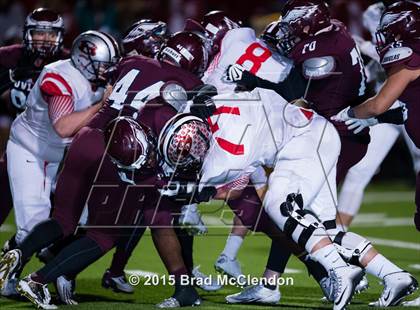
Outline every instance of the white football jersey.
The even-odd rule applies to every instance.
[[[223,79],[225,72],[229,65],[238,64],[242,65],[249,71],[259,77],[270,81],[274,83],[279,83],[285,79],[293,66],[293,62],[291,60],[271,51],[263,41],[257,38],[254,30],[250,28],[236,28],[228,31],[222,41],[220,51],[214,58],[210,64],[202,79],[204,83],[211,84],[217,88],[219,94],[233,92],[236,86],[236,83],[226,83]]]
[[[20,144],[36,156],[48,162],[59,162],[62,158],[65,146],[71,142],[71,138],[61,138],[54,129],[49,117],[48,108],[48,104],[43,97],[40,87],[41,83],[47,80],[53,84],[64,95],[68,95],[72,96],[74,105],[74,111],[80,111],[90,106],[93,102],[92,98],[95,98],[95,94],[92,90],[90,82],[72,64],[70,59],[55,62],[45,66],[37,80],[28,97],[26,110],[16,118],[12,125],[10,139],[16,143]]]
[[[203,163],[202,176],[200,183],[201,188],[206,185],[220,187],[227,186],[231,189],[243,189],[248,183],[249,177],[260,165],[274,167],[277,156],[282,149],[293,137],[311,130],[310,125],[314,118],[322,118],[311,110],[303,109],[289,103],[274,91],[261,88],[257,88],[253,91],[218,95],[214,99],[217,109],[211,120],[210,124],[213,134],[209,151]]]

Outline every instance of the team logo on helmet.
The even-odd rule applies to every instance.
[[[318,7],[319,6],[313,5],[312,6],[298,7],[294,8],[290,11],[282,18],[282,22],[293,22],[301,18],[308,18],[317,11]]]
[[[383,25],[387,25],[402,21],[408,17],[410,16],[411,12],[409,11],[404,11],[400,13],[387,13],[383,16],[381,24]]]
[[[86,54],[91,56],[95,56],[96,54],[97,46],[92,42],[85,40],[81,40],[83,41],[80,41],[79,49]]]

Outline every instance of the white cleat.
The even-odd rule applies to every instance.
[[[225,274],[232,278],[238,279],[240,276],[244,276],[241,270],[241,267],[237,259],[231,259],[224,254],[221,254],[217,259],[217,260],[214,266],[216,270],[217,271],[221,273]]]
[[[10,277],[20,264],[21,256],[21,251],[17,249],[15,249],[6,253],[0,261],[0,290],[3,290],[7,285],[7,283]]]
[[[60,300],[63,304],[70,305],[78,305],[77,300],[76,302],[74,298],[75,288],[75,280],[68,280],[65,276],[61,276],[56,279],[55,284],[56,290],[58,294]]]
[[[404,301],[402,304],[402,306],[409,307],[420,307],[420,297],[419,297],[415,299],[410,301]]]
[[[17,290],[20,295],[26,298],[39,309],[57,309],[57,306],[50,304],[51,298],[50,294],[48,290],[48,285],[36,282],[32,280],[30,276],[27,277],[19,281],[17,285]]]
[[[19,295],[16,289],[16,284],[17,286],[18,279],[14,277],[11,277],[6,283],[4,287],[1,291],[1,296],[8,297],[15,296]]]
[[[107,269],[103,276],[102,281],[102,285],[104,288],[111,289],[115,292],[119,293],[123,293],[130,294],[134,293],[134,288],[127,280],[125,276],[126,275],[122,275],[117,277],[112,277],[110,271],[108,270]]]
[[[229,295],[225,298],[228,303],[235,304],[241,303],[242,304],[258,303],[259,304],[277,304],[280,300],[281,296],[280,292],[277,288],[273,290],[267,288],[262,285],[258,285],[256,286],[249,286],[245,288],[240,292],[235,294]]]
[[[343,310],[350,301],[354,294],[356,286],[361,280],[364,275],[364,271],[359,267],[350,265],[351,266],[347,266],[331,269],[329,272],[331,280],[331,283],[334,287],[334,310]]]
[[[188,205],[184,205],[181,209],[181,214],[179,218],[179,223],[182,227],[185,230],[191,235],[205,235],[208,231],[207,227],[202,220],[200,212],[197,208],[197,204],[192,204]]]
[[[366,276],[363,276],[363,277],[357,285],[355,289],[355,293],[359,294],[365,291],[369,288],[369,284],[368,280]]]
[[[383,307],[396,306],[400,304],[405,296],[409,295],[418,289],[418,283],[416,279],[406,272],[398,272],[396,273],[392,273],[384,277],[384,289],[379,299],[375,302],[369,303],[369,306],[378,307]]]
[[[197,286],[206,291],[215,291],[219,290],[223,287],[222,285],[218,283],[217,278],[216,280],[211,276],[209,276],[199,271],[199,265],[192,270],[192,274],[196,280]]]

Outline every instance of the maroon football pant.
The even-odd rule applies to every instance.
[[[370,140],[369,135],[363,136],[348,136],[340,135],[341,145],[341,151],[338,159],[337,168],[337,177],[336,175],[337,184],[340,184],[344,179],[347,173],[350,168],[358,163],[366,154]]]
[[[2,225],[8,216],[13,206],[12,194],[11,193],[7,170],[7,161],[6,154],[4,154],[3,158],[0,158],[0,226]]]

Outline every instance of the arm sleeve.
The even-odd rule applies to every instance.
[[[404,107],[397,107],[399,108],[391,109],[376,117],[379,123],[386,123],[400,125],[405,123],[404,111]]]
[[[303,97],[305,92],[307,82],[306,81],[301,74],[299,69],[294,66],[285,80],[277,84],[264,79],[258,77],[247,71],[244,71],[242,77],[241,81],[238,82],[238,84],[244,86],[247,90],[251,91],[256,87],[274,90],[278,94],[288,101]]]
[[[53,125],[54,124],[55,124],[60,118],[73,112],[74,110],[74,105],[73,100],[71,96],[63,95],[65,96],[52,96],[48,97],[47,101],[48,103],[48,111],[49,117]]]

